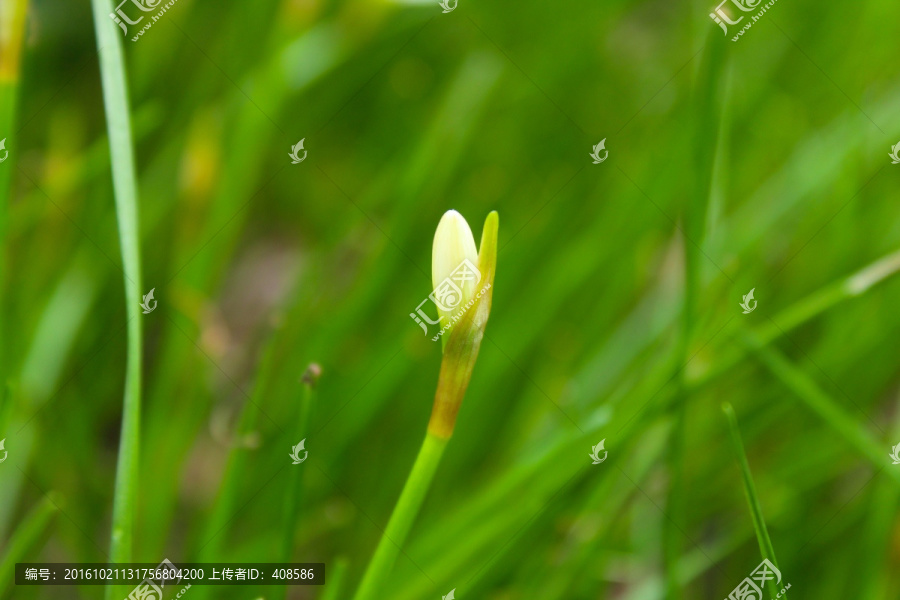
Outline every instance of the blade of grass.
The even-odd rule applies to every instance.
[[[331,568],[321,596],[321,600],[338,600],[343,597],[343,590],[347,572],[348,562],[346,558],[342,556],[336,559]]]
[[[757,493],[747,457],[744,448],[735,412],[731,404],[727,402],[723,404],[722,409],[727,419],[729,427],[729,432],[736,458],[740,466],[744,488],[762,558],[770,560],[777,568],[778,564],[773,546],[763,514],[760,501]],[[774,599],[779,592],[773,580],[769,580],[768,585],[771,595]],[[780,597],[786,599],[786,594]]]
[[[113,507],[110,562],[128,562],[132,561],[134,517],[139,462],[142,348],[142,326],[140,306],[138,300],[141,296],[141,269],[139,249],[138,196],[132,138],[130,112],[122,44],[118,29],[109,18],[112,8],[111,0],[92,0],[92,5],[111,158],[112,174],[124,277],[127,323],[127,346],[126,373],[122,423]],[[115,586],[108,586],[106,596],[109,600],[115,597]]]
[[[203,534],[204,545],[197,552],[200,563],[224,559],[220,552],[222,543],[227,537],[228,527],[233,517],[239,496],[243,489],[243,483],[246,479],[247,463],[250,452],[255,451],[238,442],[231,448],[219,492],[210,517]],[[277,350],[280,346],[282,329],[278,329],[270,335],[264,346],[258,369],[259,373],[250,399],[246,401],[242,409],[237,428],[236,437],[240,439],[256,433],[262,413],[261,406],[271,387],[275,366]],[[202,598],[207,596],[209,588],[199,587],[198,595]]]
[[[0,387],[4,384],[12,371],[8,348],[10,344],[6,321],[6,304],[4,300],[7,283],[7,235],[13,166],[17,160],[18,149],[15,143],[14,125],[19,84],[19,68],[27,4],[26,0],[13,0],[0,3],[0,137],[5,140],[5,159],[0,170]]]
[[[900,487],[883,478],[878,478],[874,483],[875,488],[872,493],[870,506],[866,513],[865,522],[863,526],[863,551],[858,555],[859,575],[859,597],[863,600],[877,600],[888,597],[890,587],[891,571],[889,564],[891,536],[896,529],[884,524],[897,523],[897,507],[900,503]],[[900,412],[898,412],[892,432],[894,440],[900,440]]]
[[[303,483],[303,469],[292,469],[287,482],[288,489],[285,498],[283,540],[281,559],[285,564],[291,562],[294,547],[298,518],[298,514]],[[308,432],[315,387],[322,368],[316,364],[312,364],[307,367],[301,381],[301,399],[295,435],[296,440],[306,439]],[[278,597],[287,597],[287,586],[281,586],[273,596]]]
[[[684,300],[682,306],[682,320],[676,359],[679,371],[674,426],[672,432],[672,451],[669,456],[670,483],[667,500],[669,518],[664,521],[663,544],[666,573],[666,598],[675,600],[681,597],[678,568],[684,534],[677,523],[683,521],[685,496],[684,483],[684,465],[687,393],[686,373],[683,366],[688,360],[688,350],[693,338],[702,278],[702,269],[708,260],[699,246],[705,240],[715,165],[722,111],[721,81],[726,61],[724,44],[714,29],[709,28],[695,86],[692,107],[694,164],[691,194],[686,209],[684,224],[685,269],[684,274]]]
[[[792,364],[777,350],[764,346],[758,339],[749,334],[741,340],[754,353],[764,366],[801,400],[806,406],[820,417],[824,422],[877,467],[882,467],[888,459],[888,455],[883,445],[876,441],[869,431],[864,427],[832,398],[820,389],[812,379]],[[900,471],[888,469],[887,473],[895,482],[900,483]]]
[[[0,597],[3,597],[13,578],[15,564],[24,560],[26,556],[37,548],[52,519],[58,508],[59,499],[55,499],[48,495],[24,517],[17,527],[9,542],[7,549],[0,564]]]
[[[842,302],[862,295],[873,287],[900,272],[900,250],[895,250],[849,275],[822,287],[778,313],[770,323],[760,327],[755,334],[761,344],[765,345],[818,316]],[[726,351],[721,359],[713,363],[709,368],[702,371],[690,373],[689,384],[692,388],[699,388],[739,364],[746,354],[746,348],[735,351]]]

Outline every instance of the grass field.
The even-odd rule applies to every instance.
[[[120,600],[135,587],[15,585],[15,563],[197,562],[324,563],[324,586],[190,586],[187,600],[439,600],[613,600],[762,599],[733,592],[766,558],[781,578],[762,582],[762,598],[897,600],[900,594],[900,172],[900,84],[900,4],[886,2],[818,3],[807,0],[700,2],[594,2],[282,1],[0,0],[0,599]],[[432,254],[437,223],[453,208],[469,221],[476,244],[499,213],[489,319],[451,437],[435,443],[432,404],[451,362],[472,349],[416,316],[419,308],[434,321]]]

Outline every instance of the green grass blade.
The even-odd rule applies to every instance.
[[[294,547],[303,483],[303,468],[293,468],[289,474],[287,484],[288,488],[285,498],[283,541],[281,556],[281,560],[286,563],[291,562]],[[306,369],[301,382],[301,399],[297,424],[294,435],[295,440],[307,439],[316,383],[321,372],[321,368],[317,364],[312,364]],[[286,597],[287,587],[283,585],[274,596]]]
[[[142,324],[139,300],[141,296],[141,270],[139,250],[138,197],[123,49],[119,29],[109,18],[112,8],[111,0],[92,0],[92,5],[111,158],[113,183],[124,276],[127,322],[127,360],[122,423],[113,508],[110,560],[114,562],[128,562],[132,560],[132,544],[140,443],[141,371],[142,361]],[[107,599],[115,597],[115,588],[110,585],[107,589]]]
[[[896,522],[897,508],[900,504],[900,486],[895,485],[892,480],[880,477],[873,483],[874,487],[870,497],[870,504],[867,510],[862,529],[862,550],[857,557],[859,578],[859,599],[864,600],[878,600],[888,597],[891,581],[890,552],[892,529],[884,524]],[[900,441],[900,418],[897,418],[892,431],[892,439]]]
[[[760,326],[755,335],[761,344],[767,344],[819,316],[841,303],[864,294],[876,285],[886,280],[900,272],[900,250],[895,250],[849,275],[820,288],[779,312],[772,318],[770,323]],[[689,384],[692,389],[703,386],[740,363],[745,355],[745,348],[734,351],[725,350],[722,357],[708,368],[690,375]]]
[[[778,563],[776,559],[774,549],[763,514],[762,509],[743,444],[735,412],[730,403],[724,403],[722,409],[728,421],[729,432],[736,458],[741,469],[742,479],[757,539],[762,557],[769,560],[777,567]],[[777,595],[778,590],[771,579],[768,583],[770,592],[773,598]]]
[[[702,273],[709,260],[703,253],[700,246],[705,240],[712,186],[722,113],[721,82],[726,62],[725,45],[712,27],[708,32],[695,85],[692,104],[693,165],[690,195],[685,211],[684,222],[684,246],[685,250],[684,293],[680,339],[677,352],[678,392],[675,410],[675,424],[672,430],[672,451],[668,460],[671,477],[667,501],[667,507],[670,518],[664,521],[663,542],[667,584],[666,597],[671,600],[681,598],[678,569],[684,535],[678,524],[683,520],[685,499],[684,452],[687,396],[686,375],[683,368],[688,359],[688,350],[695,332],[699,298],[701,294]]]
[[[347,573],[348,565],[348,560],[344,557],[338,557],[334,562],[327,575],[327,579],[321,596],[321,600],[338,600],[343,597],[343,591]]]
[[[57,510],[58,499],[54,500],[49,494],[36,506],[29,513],[18,525],[10,540],[5,553],[0,561],[0,597],[3,597],[13,578],[15,564],[24,560],[30,551],[34,550],[38,545]]]
[[[745,343],[768,369],[810,409],[820,417],[824,422],[877,467],[882,467],[889,459],[883,443],[879,443],[865,427],[819,387],[811,378],[792,364],[777,350],[763,346],[758,339],[749,336],[744,339]],[[896,482],[900,482],[900,471],[889,469],[885,472]]]
[[[5,139],[5,159],[0,171],[0,387],[4,384],[12,371],[10,346],[6,320],[6,290],[8,276],[7,269],[7,237],[11,199],[12,175],[19,150],[15,143],[17,139],[14,126],[19,85],[20,56],[25,25],[27,2],[23,0],[12,0],[0,4],[0,139]]]

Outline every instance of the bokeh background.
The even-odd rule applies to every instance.
[[[762,511],[791,598],[892,600],[900,584],[900,468],[888,456],[900,439],[900,257],[899,168],[887,155],[900,138],[900,6],[886,2],[836,3],[781,0],[734,44],[709,18],[712,2],[462,1],[446,15],[436,3],[180,0],[135,43],[124,40],[137,165],[143,292],[153,289],[159,307],[142,318],[145,340],[141,454],[134,554],[137,561],[279,561],[286,544],[294,561],[327,563],[328,585],[290,589],[291,599],[350,598],[370,557],[425,434],[441,352],[409,316],[430,291],[431,240],[441,214],[452,207],[467,217],[477,237],[490,209],[500,213],[500,246],[491,321],[453,437],[385,595],[395,600],[437,599],[454,589],[462,600],[724,598],[762,559],[723,403],[733,404]],[[0,594],[5,598],[101,598],[103,587],[14,587],[10,565],[20,561],[105,562],[122,412],[127,321],[122,269],[94,26],[88,1],[28,0],[19,71],[15,12],[25,0],[2,0],[3,128],[9,159],[0,164],[3,375],[7,382],[0,419],[8,457],[0,466]],[[283,599],[277,587],[194,588],[189,598]],[[302,426],[303,374],[313,361],[322,367],[307,427]],[[301,478],[297,527],[285,528],[285,497],[296,476]],[[294,467],[287,455],[302,437],[310,458]],[[604,138],[610,157],[596,166],[588,154]],[[302,138],[309,156],[295,166],[287,153]],[[592,466],[589,452],[602,439],[610,456]],[[759,307],[746,315],[738,304],[752,288]]]

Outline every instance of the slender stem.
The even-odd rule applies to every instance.
[[[0,388],[4,385],[13,370],[11,366],[10,333],[6,326],[6,288],[8,284],[8,261],[6,240],[9,220],[12,174],[19,150],[13,126],[15,119],[19,81],[20,58],[24,31],[27,4],[26,0],[11,0],[6,2],[0,2],[0,140],[4,141],[5,148],[0,151],[0,159],[4,160],[0,168]],[[4,434],[0,430],[0,438]]]
[[[58,508],[59,498],[54,498],[48,495],[19,522],[14,533],[8,542],[5,553],[0,561],[0,597],[5,597],[5,593],[13,579],[15,564],[23,561],[34,555],[46,538],[45,534]]]
[[[768,559],[778,568],[778,564],[773,546],[762,511],[761,504],[757,494],[754,482],[743,444],[734,409],[729,403],[725,403],[722,408],[727,418],[729,426],[729,432],[735,454],[741,470],[745,493],[747,498],[762,558]],[[769,590],[773,598],[779,593],[774,580],[769,580],[768,584]],[[786,599],[786,594],[780,597]]]
[[[132,543],[140,438],[141,368],[142,360],[142,332],[139,300],[141,296],[141,269],[139,251],[138,198],[125,68],[119,28],[109,18],[112,8],[111,0],[92,0],[92,4],[111,157],[113,183],[124,275],[127,322],[127,356],[123,414],[113,507],[110,562],[130,562],[132,558]],[[114,598],[115,588],[110,585],[107,589],[107,598]]]
[[[289,563],[293,555],[295,536],[299,514],[300,499],[302,494],[304,468],[292,465],[288,478],[284,509],[284,519],[281,558],[282,562]],[[305,440],[308,432],[314,393],[315,376],[311,367],[303,379],[300,405],[295,436],[295,441]],[[287,597],[287,586],[280,586],[273,597]]]
[[[343,587],[346,578],[348,563],[347,559],[340,555],[329,568],[320,600],[339,600],[342,596]]]
[[[424,440],[416,460],[373,557],[369,564],[354,600],[370,600],[377,597],[382,587],[382,583],[389,574],[404,543],[428,490],[448,440],[428,432]]]
[[[713,28],[709,28],[707,40],[694,89],[692,122],[694,131],[692,152],[694,165],[692,170],[691,191],[684,218],[685,274],[681,335],[676,351],[678,369],[676,401],[672,437],[672,449],[668,463],[671,477],[667,499],[668,517],[663,526],[663,550],[666,579],[665,597],[669,600],[677,600],[683,597],[678,571],[678,567],[682,554],[682,542],[684,535],[677,523],[684,521],[686,490],[684,462],[687,413],[686,408],[689,394],[685,366],[689,359],[688,354],[697,326],[698,306],[703,278],[701,267],[708,260],[701,253],[700,245],[706,238],[711,203],[722,107],[719,91],[724,64],[723,45]]]
[[[741,341],[777,379],[842,438],[870,461],[877,468],[882,467],[887,458],[884,447],[865,425],[831,396],[823,391],[811,377],[799,369],[775,348],[766,347],[759,339],[748,334]],[[896,484],[900,482],[900,471],[889,469],[884,474]]]

